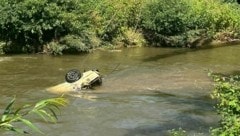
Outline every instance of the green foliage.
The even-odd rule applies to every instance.
[[[121,41],[124,45],[125,46],[127,47],[132,46],[146,46],[146,42],[142,34],[143,33],[141,33],[137,31],[132,30],[134,29],[129,28],[128,30],[124,30],[124,32],[123,32]]]
[[[183,0],[167,0],[169,1],[163,0],[159,0],[157,1],[153,1],[146,5],[142,16],[143,20],[142,26],[145,29],[153,31],[158,34],[167,35],[175,35],[184,32],[186,26],[185,23],[182,18],[183,18],[185,13],[186,13],[188,8],[187,7]]]
[[[187,15],[186,22],[188,22],[188,25],[190,29],[205,29],[215,31],[217,31],[225,29],[230,29],[228,28],[235,29],[237,26],[239,29],[239,24],[240,14],[239,16],[240,10],[236,6],[231,4],[221,3],[220,1],[212,0],[193,0],[188,3],[191,8],[190,9]]]
[[[187,135],[186,131],[181,128],[180,128],[177,130],[173,129],[169,131],[170,136],[187,136]]]
[[[69,33],[76,34],[82,34],[84,30],[88,27],[87,18],[88,18],[87,13],[85,6],[90,3],[83,0],[70,0],[66,1],[60,0],[22,0],[18,1],[12,0],[1,0],[0,9],[0,33],[1,37],[0,38],[6,41],[10,41],[14,44],[15,43],[20,46],[20,50],[24,46],[27,50],[27,52],[37,52],[42,50],[42,46],[44,43],[63,36]]]
[[[123,29],[122,28],[129,25],[130,26],[136,26],[139,22],[140,20],[139,15],[139,11],[141,4],[140,4],[142,0],[138,1],[132,0],[120,0],[122,1],[116,0],[98,0],[98,4],[94,10],[91,15],[92,19],[92,23],[94,27],[93,30],[99,38],[100,37],[103,41],[107,41],[110,42],[119,35],[121,35],[123,31]]]
[[[3,54],[4,54],[3,49],[3,47],[5,43],[0,41],[0,55]]]
[[[46,121],[56,122],[57,120],[57,116],[56,111],[60,111],[60,106],[64,106],[67,105],[68,101],[64,98],[62,97],[58,97],[60,98],[52,98],[44,100],[38,102],[34,105],[25,105],[21,107],[17,108],[14,107],[15,99],[15,98],[8,104],[3,113],[0,122],[0,129],[3,129],[20,133],[24,134],[25,133],[29,133],[19,128],[13,125],[15,124],[13,123],[20,122],[31,128],[31,129],[35,131],[43,134],[31,121],[25,118],[27,115],[31,114],[35,114],[39,116],[45,120]]]
[[[88,52],[90,50],[91,46],[90,42],[88,38],[89,37],[84,36],[86,37],[81,37],[74,35],[68,35],[66,36],[60,40],[60,44],[66,45],[64,46],[66,47],[65,51],[71,53],[84,52]]]
[[[65,46],[62,45],[55,41],[51,41],[53,42],[48,43],[46,49],[47,47],[46,51],[47,50],[46,52],[49,52],[54,55],[62,55],[63,54],[62,51],[64,50]]]
[[[0,0],[0,39],[6,43],[2,48],[5,53],[36,52],[41,52],[46,49],[44,45],[50,45],[52,54],[63,54],[65,50],[74,48],[73,52],[83,52],[96,46],[103,45],[123,44],[127,46],[132,43],[126,35],[128,30],[132,30],[136,33],[143,33],[144,37],[139,37],[138,41],[144,41],[145,39],[151,44],[157,46],[192,47],[196,47],[195,43],[205,39],[213,39],[216,33],[226,32],[233,33],[238,40],[240,36],[240,14],[239,5],[237,5],[235,0],[175,0],[153,0],[155,1],[144,0],[69,0]],[[69,36],[75,41],[62,44],[62,40],[66,38],[68,42]],[[193,31],[197,32],[201,31],[201,34],[194,34]]]
[[[218,112],[221,116],[221,120],[218,128],[215,128],[211,130],[212,135],[215,136],[235,136],[240,135],[240,85],[240,77],[239,75],[233,76],[222,76],[214,74],[211,74],[215,82],[215,86],[214,90],[212,94],[212,97],[218,101],[218,103],[216,107]]]
[[[49,43],[47,47],[49,52],[52,54],[57,55],[62,55],[64,53],[68,53],[75,54],[81,52],[89,52],[92,47],[88,38],[89,37],[82,37],[75,35],[65,35],[67,36],[63,37],[58,41],[54,41]]]
[[[234,3],[238,1],[236,0],[222,0],[222,2]]]
[[[213,39],[213,36],[218,32],[227,31],[235,33],[234,35],[238,35],[240,27],[240,10],[235,4],[223,3],[219,1],[215,0],[179,0],[171,0],[169,1],[162,0],[158,1],[152,1],[146,4],[142,18],[142,26],[144,30],[146,38],[153,44],[163,46],[183,46],[194,47],[197,45],[190,45],[194,43],[194,39],[198,40],[203,39]],[[198,31],[200,30],[204,30],[201,35],[192,35],[191,31]]]

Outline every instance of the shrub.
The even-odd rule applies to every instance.
[[[103,42],[110,42],[110,43],[116,38],[117,38],[123,34],[125,29],[122,28],[129,27],[137,27],[140,22],[140,14],[143,0],[135,1],[137,0],[120,0],[122,1],[114,0],[99,0],[97,5],[95,9],[91,13],[91,22],[93,27],[92,30]]]
[[[237,0],[220,0],[223,2],[233,3],[237,2]]]
[[[65,35],[67,36],[63,37],[58,41],[53,41],[48,44],[47,45],[47,51],[45,52],[50,52],[51,54],[58,55],[62,55],[64,53],[69,53],[74,54],[82,52],[89,52],[89,51],[92,47],[88,38],[89,37],[82,37],[75,35]]]
[[[146,46],[146,42],[142,34],[143,33],[138,32],[140,31],[134,31],[136,30],[130,28],[126,30],[125,29],[122,35],[122,41],[125,47],[134,46]]]
[[[5,43],[0,41],[0,55],[3,54],[4,54],[3,49],[3,47]]]
[[[123,4],[122,1],[118,1],[112,0],[114,1],[106,0],[101,1],[103,2],[99,2],[99,7],[98,5],[92,15],[93,26],[95,26],[94,31],[95,31],[97,36],[104,41],[109,41],[111,42],[117,35],[121,33],[121,27],[126,21],[126,17],[124,13],[126,11],[124,11],[126,4]]]
[[[6,41],[11,41],[14,45],[16,42],[19,47],[20,45],[20,50],[24,45],[28,52],[37,52],[43,49],[42,45],[54,39],[56,40],[65,35],[70,33],[79,35],[85,32],[83,30],[87,29],[88,25],[87,21],[88,15],[88,10],[84,7],[92,1],[78,0],[70,0],[66,1],[60,0],[23,0],[19,1],[11,0],[2,0],[0,6],[0,33],[1,37],[0,38]]]
[[[65,47],[57,42],[58,41],[53,41],[47,44],[44,52],[48,52],[54,55],[62,55],[63,54],[62,50],[63,51]]]
[[[178,34],[184,32],[186,28],[184,27],[186,26],[184,21],[182,19],[184,15],[187,11],[186,2],[185,4],[183,0],[168,0],[170,1],[163,0],[159,0],[157,1],[153,1],[147,4],[144,10],[142,17],[142,27],[147,30],[153,31],[158,34],[167,35],[169,36]]]
[[[96,45],[88,44],[88,40],[82,37],[93,37],[97,46],[105,44],[110,45],[117,43],[116,41],[121,41],[122,37],[126,41],[126,35],[131,29],[135,32],[140,32],[144,34],[144,38],[151,44],[158,46],[166,46],[185,47],[193,42],[188,39],[211,39],[217,32],[224,32],[229,31],[239,38],[240,32],[240,14],[239,5],[237,5],[235,0],[159,0],[150,1],[146,0],[85,0],[5,0],[1,0],[0,5],[0,39],[8,43],[4,45],[5,52],[9,53],[20,52],[38,52],[44,50],[44,45],[52,41],[58,43],[52,46],[58,51],[62,52],[63,45],[59,44],[61,39],[67,35],[74,35],[74,37],[80,37],[81,42],[77,42],[82,45],[71,44],[75,48],[79,48],[76,46],[81,46],[81,51]],[[198,34],[192,35],[193,31],[199,31],[204,29],[204,32],[197,38]],[[194,44],[188,47],[196,47]],[[131,42],[125,42],[125,44]]]
[[[215,31],[220,31],[224,29],[228,29],[230,28],[234,29],[235,27],[239,27],[239,12],[240,12],[237,7],[231,4],[221,3],[220,1],[210,0],[193,0],[188,3],[191,8],[190,9],[187,15],[186,22],[188,22],[187,26],[188,24],[189,29],[205,29]]]
[[[240,85],[240,77],[239,75],[233,76],[223,76],[215,75],[211,74],[215,82],[215,86],[214,90],[212,94],[212,97],[218,101],[218,103],[216,107],[219,114],[220,114],[221,118],[218,129],[217,127],[211,130],[211,134],[214,136],[235,136],[240,135]]]
[[[60,39],[59,43],[63,45],[65,45],[65,50],[64,48],[63,52],[70,53],[86,52],[87,52],[91,49],[91,45],[89,40],[88,37],[82,37],[74,35],[68,35],[66,36],[61,39]]]
[[[192,35],[192,31],[199,31],[204,32],[196,39],[212,39],[215,33],[225,31],[233,32],[235,35],[239,35],[240,25],[240,11],[236,4],[223,3],[219,0],[179,0],[181,1],[173,0],[168,1],[162,0],[157,1],[151,1],[145,4],[144,12],[141,17],[142,21],[141,26],[144,31],[145,38],[150,42],[148,43],[158,46],[185,46],[190,43],[194,43],[192,41],[187,39],[192,39],[199,35]],[[196,45],[191,45],[188,47],[196,47]]]

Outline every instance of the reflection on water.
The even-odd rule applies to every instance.
[[[214,102],[209,98],[209,94],[212,88],[212,81],[207,75],[207,69],[224,74],[237,72],[240,67],[238,59],[240,50],[240,46],[232,46],[213,49],[198,50],[184,49],[154,48],[133,48],[125,49],[121,52],[111,52],[98,50],[93,53],[82,55],[53,56],[43,55],[26,55],[0,56],[0,74],[1,112],[14,95],[17,97],[18,104],[29,103],[35,102],[41,99],[59,96],[46,91],[47,88],[58,84],[64,82],[64,75],[69,69],[76,68],[80,70],[98,68],[104,77],[103,81],[103,85],[85,93],[83,98],[81,93],[71,93],[71,95],[67,96],[70,100],[70,105],[62,109],[62,113],[59,117],[59,123],[55,124],[47,123],[34,118],[33,119],[36,125],[49,136],[80,136],[132,136],[136,135],[141,136],[153,136],[166,135],[168,130],[180,127],[188,131],[189,135],[209,135],[209,126],[216,126],[218,119],[213,108]],[[0,132],[1,135],[12,135],[12,133],[6,132]]]

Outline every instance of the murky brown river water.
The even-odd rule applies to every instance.
[[[97,50],[92,53],[83,55],[68,55],[60,56],[36,55],[24,55],[0,56],[0,91],[1,97],[0,106],[1,112],[12,98],[16,96],[18,104],[33,103],[43,99],[59,96],[45,90],[47,88],[64,82],[64,75],[69,69],[76,68],[80,70],[98,68],[104,77],[102,86],[98,87],[91,91],[88,91],[84,98],[75,97],[70,95],[66,97],[71,101],[67,107],[63,108],[57,124],[47,123],[35,118],[32,121],[48,136],[166,136],[168,130],[182,128],[188,131],[189,136],[196,135],[203,136],[208,135],[210,126],[216,126],[218,119],[213,107],[214,102],[209,97],[212,87],[212,81],[207,75],[207,70],[209,69],[215,72],[226,73],[239,73],[240,67],[239,61],[240,51],[240,46],[231,46],[212,49],[197,50],[185,49],[157,48],[134,48],[124,49],[120,52],[114,52]],[[15,134],[7,132],[0,131],[0,135],[8,136]],[[33,132],[32,135],[38,135]]]

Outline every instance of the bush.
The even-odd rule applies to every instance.
[[[162,0],[157,0],[159,1],[154,1],[147,4],[144,10],[142,17],[142,27],[147,30],[154,31],[155,33],[165,35],[170,36],[174,35],[179,34],[185,31],[186,27],[185,23],[182,18],[187,11],[188,8],[186,6],[187,4],[182,0],[168,0],[170,1]]]
[[[219,2],[221,1],[216,1],[210,0],[212,1],[206,0],[194,0],[189,2],[190,7],[192,7],[188,13],[188,15],[187,13],[188,19],[185,21],[189,22],[188,25],[189,27],[190,25],[190,29],[195,29],[195,28],[199,29],[204,29],[216,31],[220,31],[224,29],[228,29],[231,28],[233,29],[237,27],[239,28],[239,20],[240,14],[239,16],[240,11],[235,5],[223,3]]]
[[[86,50],[96,45],[87,44],[89,37],[93,37],[97,46],[106,44],[111,45],[123,40],[125,45],[131,43],[131,38],[126,36],[129,32],[128,30],[144,34],[144,38],[151,44],[158,46],[191,47],[196,47],[196,45],[191,45],[195,39],[212,39],[216,33],[227,31],[233,33],[234,37],[239,38],[240,32],[240,14],[239,5],[232,1],[220,0],[158,0],[154,1],[144,0],[92,0],[18,0],[19,1],[12,0],[1,0],[0,7],[0,39],[7,43],[4,48],[6,53],[23,52],[40,52],[44,50],[44,45],[52,41],[58,44],[52,45],[53,49],[59,49],[60,53],[63,47],[60,43],[60,40],[67,35],[74,35],[75,39],[81,39],[80,42],[75,42],[83,45],[70,44],[75,48],[82,47],[79,51]],[[197,31],[205,32],[199,35],[191,33]],[[137,40],[144,41],[142,38]]]
[[[141,26],[144,31],[145,38],[150,42],[148,43],[158,46],[182,46],[186,47],[188,43],[193,43],[191,39],[195,38],[198,35],[192,35],[192,31],[199,31],[204,32],[196,39],[212,39],[214,35],[218,32],[227,31],[235,33],[234,35],[238,35],[240,31],[240,11],[236,4],[224,3],[220,1],[212,0],[179,0],[181,1],[173,0],[168,1],[162,0],[157,1],[152,1],[147,3],[144,9],[145,12],[142,15],[142,22]],[[196,47],[196,45],[191,45],[188,47]]]
[[[215,87],[213,93],[212,92],[212,97],[218,101],[218,103],[216,107],[219,114],[220,114],[221,118],[219,125],[219,127],[217,128],[212,129],[211,132],[213,136],[235,136],[240,135],[240,85],[240,77],[239,75],[233,76],[227,76],[211,75],[214,79],[215,83]]]
[[[5,43],[0,41],[0,55],[3,54],[4,54],[3,49],[3,47]]]
[[[237,0],[220,0],[223,2],[233,3],[237,2]]]
[[[138,32],[140,31],[134,31],[136,30],[130,28],[126,30],[125,29],[122,35],[122,39],[121,42],[123,43],[125,47],[136,46],[146,46],[146,42],[142,34],[143,33]]]
[[[114,46],[119,46],[118,44],[122,45],[123,44],[127,44],[122,42],[122,39],[124,39],[128,30],[133,28],[136,33],[140,27],[141,20],[140,15],[141,14],[143,10],[142,9],[145,0],[120,0],[122,1],[114,0],[99,0],[95,2],[97,3],[97,5],[91,13],[90,15],[91,20],[90,20],[92,27],[89,31],[96,35],[97,38],[101,40],[101,44],[99,45]]]
[[[60,39],[59,43],[63,45],[65,45],[65,50],[64,48],[63,52],[70,53],[86,52],[87,52],[91,49],[91,45],[89,40],[88,37],[82,37],[74,35],[68,35],[66,36],[61,39]]]
[[[141,4],[142,0],[137,2],[134,0],[113,1],[109,0],[70,0],[66,1],[60,0],[23,0],[19,1],[9,0],[3,0],[0,4],[1,11],[0,24],[0,39],[4,40],[8,43],[5,48],[7,53],[32,52],[36,52],[43,51],[44,49],[43,45],[49,43],[54,50],[58,52],[64,48],[60,41],[67,35],[73,35],[81,38],[85,35],[91,35],[91,37],[95,37],[102,40],[102,43],[112,42],[114,39],[119,37],[123,32],[122,28],[129,25],[137,27],[137,25],[140,21],[139,17]],[[79,42],[74,41],[75,44],[68,43],[70,47],[78,48],[77,46],[81,47],[80,51],[85,51],[89,48],[92,48],[86,39],[85,37]],[[76,45],[76,43],[83,44],[85,45]],[[52,41],[56,42],[57,44],[51,42]],[[82,47],[84,46],[89,46],[91,47]],[[78,37],[73,39],[79,39]]]
[[[0,6],[1,10],[0,11],[0,31],[1,39],[7,41],[11,41],[11,43],[16,44],[20,49],[24,46],[27,50],[27,52],[37,52],[43,50],[43,44],[50,41],[54,39],[56,40],[65,35],[70,33],[79,35],[84,33],[83,30],[87,29],[88,25],[87,21],[88,15],[88,9],[83,8],[92,1],[78,0],[70,0],[66,1],[58,0],[23,0],[19,1],[11,0],[2,0]]]
[[[124,22],[123,16],[121,16],[122,14],[120,7],[117,6],[121,5],[122,7],[121,2],[117,2],[121,4],[118,4],[120,5],[114,4],[113,5],[114,1],[105,0],[101,1],[98,1],[98,7],[97,5],[93,12],[92,10],[91,17],[91,22],[93,26],[92,30],[101,40],[106,41],[111,41],[120,33],[120,29]],[[117,12],[118,11],[120,12]]]
[[[89,37],[82,37],[75,35],[66,35],[66,36],[62,38],[58,41],[53,41],[48,44],[46,48],[47,48],[47,51],[45,52],[50,52],[51,54],[58,55],[62,55],[63,53],[67,53],[76,54],[82,52],[89,52],[91,48],[92,47],[88,38]]]

